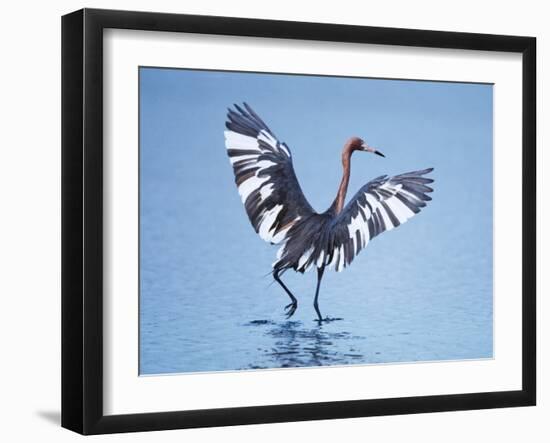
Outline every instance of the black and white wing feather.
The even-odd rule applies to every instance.
[[[434,181],[423,176],[431,172],[433,168],[401,174],[393,177],[381,176],[369,182],[360,189],[343,210],[335,219],[331,231],[330,248],[331,254],[325,256],[325,265],[340,271],[351,262],[368,243],[372,239],[383,232],[388,231],[404,223],[418,213],[432,199],[428,194],[432,192],[433,188],[426,186]]]
[[[315,213],[303,194],[295,174],[290,150],[286,144],[278,141],[274,134],[262,120],[245,102],[243,109],[235,104],[235,110],[229,108],[226,122],[225,141],[228,155],[232,164],[238,191],[252,225],[261,238],[271,243],[280,243],[291,228],[298,220]]]

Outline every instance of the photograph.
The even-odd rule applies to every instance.
[[[139,66],[139,376],[209,372],[472,360],[493,358],[493,84],[191,69],[150,66]]]

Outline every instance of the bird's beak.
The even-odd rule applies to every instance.
[[[372,147],[367,145],[368,144],[363,144],[362,146],[364,151],[373,153],[382,157],[384,157],[386,156],[376,149]]]

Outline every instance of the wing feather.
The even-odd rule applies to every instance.
[[[428,194],[434,190],[428,186],[434,180],[423,176],[432,172],[433,168],[419,171],[414,171],[390,177],[384,176],[378,177],[364,185],[349,202],[343,210],[335,219],[331,231],[333,237],[330,242],[335,253],[327,254],[324,262],[329,268],[333,266],[338,271],[349,265],[362,249],[376,236],[401,225],[418,213],[432,199]]]
[[[237,187],[246,211],[252,225],[261,238],[271,243],[279,243],[285,240],[286,233],[300,219],[315,213],[303,194],[294,171],[290,149],[284,143],[280,142],[265,123],[247,103],[242,106],[234,105],[235,109],[228,109],[225,136],[226,151],[233,167]]]

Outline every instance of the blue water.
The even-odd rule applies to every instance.
[[[492,86],[486,85],[230,73],[141,68],[140,77],[140,374],[377,363],[490,358],[493,354],[492,233]],[[382,174],[394,174],[434,166],[433,200],[422,212],[407,223],[374,239],[344,273],[325,272],[319,300],[323,315],[342,319],[318,326],[312,305],[316,279],[315,271],[302,275],[289,271],[282,277],[300,301],[296,314],[288,321],[282,309],[290,300],[269,274],[278,247],[263,242],[251,228],[239,197],[225,151],[223,135],[226,107],[242,100],[249,102],[293,152],[295,170],[306,196],[317,211],[324,211],[333,200],[341,176],[340,153],[342,144],[351,135],[359,135],[386,154],[387,159],[357,152],[353,158],[349,197],[368,180]]]

